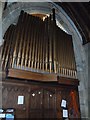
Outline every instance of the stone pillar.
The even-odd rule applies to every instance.
[[[90,50],[90,43],[89,43],[85,45],[83,45],[84,51],[82,51],[86,53],[84,53],[85,55],[85,61],[82,61],[81,66],[78,71],[78,77],[80,81],[79,92],[80,107],[81,113],[81,117],[85,119],[89,117],[89,112],[90,114],[89,107],[90,101],[89,103],[90,100],[88,99],[90,99],[88,95],[88,93],[90,93],[88,90],[90,90],[89,87],[90,89],[89,82],[89,74],[88,76],[89,70],[88,72],[89,68],[89,64],[88,64],[90,61],[89,62],[90,56],[89,54]]]
[[[86,87],[88,84],[87,85],[85,84],[86,80],[87,79],[83,79],[83,75],[85,71],[84,70],[79,72],[78,70],[78,74],[79,78],[82,78],[80,80],[79,93],[80,107],[81,114],[81,118],[85,118],[84,119],[88,117],[88,92],[87,94],[88,90]]]
[[[90,119],[90,43],[86,43],[88,44],[84,45],[85,50],[86,54],[86,80],[87,84],[88,84],[86,89],[86,93],[88,96],[87,100],[88,106],[85,107],[88,107],[88,119]]]

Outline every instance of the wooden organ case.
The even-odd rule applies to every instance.
[[[43,20],[40,18],[36,16],[31,15],[23,11],[20,13],[17,24],[15,25],[12,24],[7,30],[4,36],[4,41],[2,51],[2,61],[1,61],[3,77],[2,84],[3,88],[2,89],[2,93],[3,107],[6,108],[13,108],[16,110],[15,114],[15,118],[40,118],[44,119],[45,118],[49,118],[66,119],[70,120],[74,118],[79,118],[80,120],[80,114],[79,101],[78,88],[79,82],[77,78],[75,61],[73,48],[72,39],[71,35],[66,34],[66,33],[59,28],[56,24],[55,16],[55,12],[53,9],[53,15],[51,15]],[[24,96],[24,101],[22,104],[18,104],[18,100],[20,96]]]

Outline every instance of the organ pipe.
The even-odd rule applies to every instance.
[[[29,22],[30,24],[29,18],[30,20],[28,13],[27,15],[27,25],[26,23],[27,30],[25,32],[25,40],[26,42],[25,47],[24,60],[24,64],[25,68],[27,65],[28,53],[28,46],[29,42],[28,37],[29,32],[28,34],[29,28]]]
[[[49,35],[49,70],[51,74],[52,71],[52,31],[51,27],[52,29],[51,17],[50,15],[48,30],[49,30],[50,37]]]
[[[27,22],[26,17],[27,19],[27,15],[25,13],[24,17],[25,16],[23,20],[23,23],[24,24],[23,27],[23,36],[22,34],[23,45],[22,50],[21,59],[22,57],[21,62],[21,69],[24,65],[24,58],[25,54],[24,56],[25,50],[25,41],[26,43],[25,38],[25,30],[24,26],[25,28],[25,23],[24,22]]]
[[[46,20],[45,19],[45,42],[46,40],[45,45],[46,49],[45,50],[45,69],[47,72],[48,68],[48,33],[46,31],[48,31],[48,16]]]
[[[73,48],[72,37],[63,31],[56,25],[55,15],[55,11],[53,8],[53,16],[51,14],[48,18],[47,16],[44,21],[38,17],[25,13],[27,12],[21,11],[17,24],[12,28],[11,25],[6,32],[4,38],[5,40],[3,45],[2,56],[2,65],[4,69],[5,69],[9,62],[10,67],[16,67],[20,69],[36,70],[37,72],[40,71],[44,72],[53,73],[70,77],[76,77],[76,67],[74,53]]]
[[[20,23],[21,17],[23,13],[21,11],[20,17],[19,15],[18,23],[17,23],[15,31],[13,37],[14,35],[15,41],[15,45],[13,55],[12,68],[15,64],[16,66],[16,54],[18,46],[18,38],[19,34],[18,34],[20,31],[19,25]]]
[[[32,66],[31,65],[31,54],[32,52],[31,53],[32,49],[32,43],[33,45],[32,41],[33,42],[32,38],[33,34],[33,28],[32,30],[33,26],[33,21],[34,23],[33,18],[34,17],[30,17],[32,18],[32,23],[31,28],[30,32],[31,30],[30,35],[30,40],[29,53],[29,58],[28,67]]]
[[[37,53],[38,49],[37,51],[38,47],[38,25],[37,27],[38,23],[38,19],[36,22],[36,33],[35,46],[35,50],[34,59],[35,57],[34,69],[38,68],[37,67]]]
[[[2,59],[1,66],[2,64],[2,69],[5,69],[6,68],[10,57],[11,47],[12,41],[12,37],[14,29],[14,25],[11,25],[9,28],[9,32],[8,30],[4,37],[6,39],[7,37],[7,41],[5,40],[2,52]],[[9,45],[8,43],[9,41]]]
[[[21,17],[21,21],[19,25],[20,29],[20,39],[19,37],[20,42],[19,47],[18,45],[19,49],[17,52],[17,66],[19,66],[20,64],[18,63],[21,63],[21,59],[20,59],[22,55],[22,51],[23,41],[24,27],[24,25],[22,28],[22,20],[24,19],[24,15],[22,13]],[[22,10],[22,12],[23,12],[23,11]],[[21,67],[22,66],[20,66],[20,67]]]

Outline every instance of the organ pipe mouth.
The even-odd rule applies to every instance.
[[[46,73],[50,73],[48,74],[54,73],[60,76],[63,76],[76,78],[76,67],[74,55],[72,40],[72,37],[60,29],[55,23],[55,9],[51,10],[53,11],[53,20],[50,18],[52,17],[50,14],[49,17],[45,15],[41,15],[42,17],[46,17],[44,19],[44,21],[37,16],[33,15],[31,15],[23,11],[22,10],[16,25],[11,25],[6,32],[4,36],[4,41],[2,53],[2,67],[4,71],[7,68],[12,68],[23,69],[29,71]]]

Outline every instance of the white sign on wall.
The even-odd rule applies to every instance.
[[[66,109],[66,100],[62,100],[61,105],[61,107],[65,107]]]
[[[24,96],[18,96],[18,105],[23,104],[24,104]]]
[[[63,117],[68,118],[68,110],[63,110]]]

